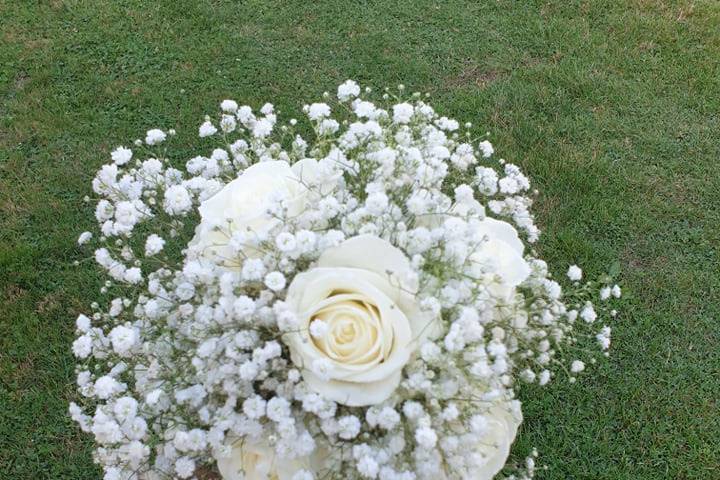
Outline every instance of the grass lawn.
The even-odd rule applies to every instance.
[[[720,479],[720,4],[715,0],[682,1],[640,0],[575,1],[447,0],[278,2],[262,1],[178,0],[170,2],[90,0],[0,0],[0,480],[87,479],[100,477],[91,460],[91,443],[66,416],[67,404],[74,394],[74,361],[70,352],[75,316],[87,311],[101,283],[93,265],[75,245],[76,236],[94,221],[83,196],[90,193],[89,179],[114,147],[140,136],[149,127],[176,128],[184,140],[192,139],[204,114],[215,112],[220,99],[231,98],[257,106],[269,100],[287,115],[299,115],[300,106],[349,77],[377,88],[405,83],[411,90],[432,92],[434,106],[443,114],[476,124],[478,132],[490,131],[497,153],[522,165],[542,193],[535,210],[545,234],[539,249],[562,272],[575,261],[594,276],[619,259],[627,301],[615,324],[611,358],[573,387],[562,383],[523,393],[526,420],[515,449],[521,457],[536,445],[547,468],[538,479]]]

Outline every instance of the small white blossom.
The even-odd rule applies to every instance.
[[[418,418],[424,414],[422,405],[417,402],[413,401],[407,401],[403,406],[403,412],[405,416],[409,419],[413,420]]]
[[[243,403],[243,412],[250,418],[256,419],[260,418],[265,415],[266,408],[267,402],[261,397],[256,395],[256,396],[246,399]]]
[[[92,338],[88,335],[83,335],[76,338],[72,345],[72,349],[73,353],[77,358],[84,359],[88,357],[92,353],[93,342]]]
[[[427,427],[421,427],[416,430],[415,435],[415,439],[422,448],[429,449],[433,448],[437,442],[437,435],[435,431],[431,428]]]
[[[188,478],[192,476],[194,472],[196,467],[195,462],[192,458],[188,457],[181,457],[176,460],[175,465],[175,471],[179,477],[183,479]]]
[[[146,134],[145,143],[152,146],[163,142],[166,138],[166,134],[162,130],[156,129],[150,129]]]
[[[279,422],[289,417],[290,413],[290,403],[285,399],[281,397],[274,397],[268,401],[266,407],[266,413],[269,418],[274,421]]]
[[[605,325],[601,330],[596,336],[596,338],[602,349],[604,351],[608,350],[610,346],[611,342],[611,328]]]
[[[274,111],[274,105],[270,103],[265,103],[260,109],[260,113],[267,116],[267,115],[271,115]]]
[[[265,267],[261,259],[249,259],[244,262],[242,270],[242,275],[243,279],[250,281],[255,281],[259,280],[264,277],[265,271]]]
[[[133,153],[130,149],[121,146],[116,148],[111,154],[111,158],[116,165],[124,165],[128,163],[132,159]]]
[[[360,95],[360,87],[353,80],[348,80],[339,86],[337,92],[337,96],[340,101],[346,101]]]
[[[308,108],[308,116],[310,120],[317,121],[329,116],[331,112],[330,108],[327,104],[323,103],[312,103]]]
[[[408,123],[410,120],[414,112],[414,107],[407,103],[401,103],[403,104],[398,104],[393,107],[393,122],[401,124]]]
[[[273,126],[269,121],[265,119],[261,119],[256,122],[252,130],[254,136],[258,138],[264,138],[268,136],[272,132]]]
[[[354,415],[350,415],[342,417],[338,421],[339,435],[341,439],[349,440],[356,437],[359,434],[361,426],[360,420]]]
[[[251,361],[247,361],[240,366],[239,371],[240,378],[246,381],[250,381],[256,378],[260,371],[259,367],[256,362]]]
[[[143,277],[140,268],[134,267],[126,270],[124,277],[125,281],[131,284],[137,284],[141,282]]]
[[[327,323],[322,320],[316,319],[310,325],[310,333],[313,337],[318,338],[323,338],[328,333],[329,327]]]
[[[165,240],[161,237],[156,234],[152,234],[146,239],[145,248],[145,256],[152,256],[158,254],[163,248],[165,244]]]
[[[288,252],[292,251],[296,248],[297,244],[296,239],[294,235],[288,232],[283,232],[276,237],[276,244],[279,250],[283,252]]]
[[[192,203],[191,197],[186,189],[180,185],[174,185],[167,189],[164,196],[164,204],[163,204],[165,211],[171,215],[176,215],[185,213],[190,210]]]
[[[121,392],[123,389],[120,383],[113,378],[109,376],[102,376],[96,380],[94,386],[96,394],[100,399],[105,399],[109,398],[115,394]]]
[[[120,355],[127,355],[132,348],[139,342],[139,336],[136,329],[120,325],[113,329],[108,336],[116,353]]]
[[[91,323],[90,319],[85,315],[83,314],[79,314],[76,320],[76,328],[81,332],[86,332],[90,329]]]
[[[597,315],[591,303],[587,303],[580,313],[580,317],[587,323],[593,323],[597,319]]]
[[[379,466],[376,460],[369,456],[364,456],[357,462],[357,467],[358,471],[363,478],[373,479],[377,478],[379,470]]]
[[[600,299],[603,300],[607,300],[611,295],[611,288],[609,287],[605,287],[600,290]]]
[[[570,266],[567,272],[567,277],[572,281],[577,281],[581,280],[582,276],[582,271],[577,265],[574,265]]]
[[[283,289],[286,285],[286,281],[285,276],[280,272],[276,271],[267,274],[264,280],[266,286],[270,289],[274,291],[279,291]]]
[[[235,113],[238,109],[238,103],[232,100],[227,99],[222,101],[220,107],[224,112],[229,113]]]
[[[114,412],[116,417],[119,421],[124,422],[130,419],[133,419],[137,413],[138,409],[138,402],[132,397],[125,396],[118,399],[115,403],[114,408]]]
[[[493,145],[488,141],[486,140],[479,143],[479,147],[482,152],[482,154],[484,158],[488,158],[493,155],[494,151]]]
[[[585,363],[579,360],[574,360],[571,365],[571,372],[576,373],[582,372],[585,368]]]
[[[237,318],[242,319],[251,316],[255,312],[256,308],[255,301],[247,296],[243,295],[238,297],[234,300],[233,305],[234,312]]]
[[[92,237],[92,233],[87,231],[85,232],[84,232],[79,236],[78,241],[77,240],[78,245],[82,245],[88,242]]]
[[[230,133],[236,130],[237,124],[235,117],[231,115],[224,115],[221,119],[220,124],[221,130],[225,133]]]
[[[199,135],[201,138],[210,136],[214,135],[217,131],[217,128],[209,121],[205,121],[199,128]]]
[[[377,421],[378,425],[387,430],[392,430],[400,421],[400,416],[394,408],[388,407],[384,407],[379,413],[377,417]]]

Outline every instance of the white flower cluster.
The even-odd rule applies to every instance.
[[[232,100],[223,100],[219,119],[206,118],[198,134],[217,144],[211,154],[186,160],[170,158],[164,143],[172,141],[173,131],[152,130],[131,149],[120,146],[93,179],[99,233],[83,232],[78,244],[98,243],[94,258],[109,276],[91,317],[79,316],[73,351],[78,359],[77,381],[82,405],[71,404],[71,417],[97,441],[96,459],[104,468],[105,480],[192,478],[200,467],[215,469],[225,479],[307,480],[325,478],[398,480],[491,479],[504,467],[523,415],[516,394],[522,382],[545,384],[559,371],[574,375],[587,368],[580,358],[556,358],[555,352],[582,348],[584,337],[608,350],[611,327],[597,324],[607,305],[590,301],[597,294],[604,303],[620,296],[620,288],[605,281],[581,284],[582,271],[575,265],[566,273],[572,283],[564,295],[545,263],[526,250],[540,235],[530,212],[530,183],[517,166],[495,158],[492,143],[471,137],[470,126],[439,115],[416,94],[392,104],[389,93],[377,104],[365,97],[354,81],[339,85],[336,103],[313,103],[305,107],[312,139],[305,140],[295,119],[279,127],[273,106],[267,103],[257,112]],[[534,471],[534,453],[510,478],[531,478]]]

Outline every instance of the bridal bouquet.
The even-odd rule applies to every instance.
[[[336,97],[303,107],[308,120],[280,123],[271,103],[256,111],[231,100],[222,101],[219,118],[206,117],[198,131],[207,156],[180,157],[170,153],[175,131],[151,130],[131,148],[118,147],[92,181],[98,232],[81,234],[79,244],[95,244],[94,257],[108,278],[90,314],[78,316],[73,352],[78,359],[77,380],[81,402],[70,404],[72,418],[95,437],[95,460],[104,468],[104,480],[215,478],[242,480],[378,479],[383,480],[490,479],[501,473],[516,480],[534,476],[536,452],[506,465],[523,414],[516,394],[523,383],[545,384],[558,375],[573,381],[586,365],[610,347],[610,328],[600,321],[621,291],[606,278],[584,283],[578,266],[569,267],[565,292],[530,247],[540,235],[529,210],[535,194],[519,167],[496,157],[489,141],[471,137],[470,126],[439,115],[417,94],[405,94],[402,87],[371,102],[372,93],[349,80],[338,87]]]

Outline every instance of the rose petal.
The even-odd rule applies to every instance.
[[[482,235],[486,235],[489,239],[501,241],[509,246],[522,257],[524,250],[524,245],[519,237],[516,229],[510,224],[487,216],[484,220],[478,223],[478,233]]]
[[[309,371],[305,371],[302,376],[311,388],[324,397],[338,403],[352,407],[366,406],[379,404],[389,398],[398,386],[401,379],[401,371],[398,371],[378,381],[370,383],[358,383],[334,381],[324,381]]]
[[[417,282],[409,261],[403,252],[385,240],[371,235],[360,235],[347,240],[338,246],[325,251],[318,260],[318,267],[344,267],[355,268],[374,272],[406,290],[413,292],[417,290]],[[391,279],[388,272],[391,272],[393,278]]]

